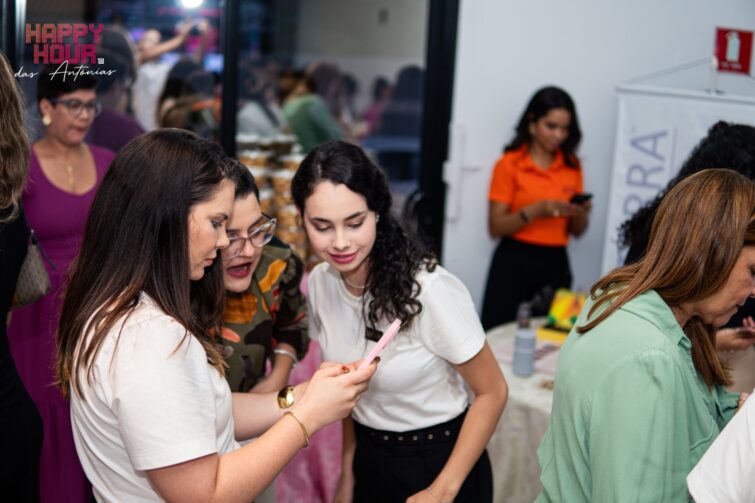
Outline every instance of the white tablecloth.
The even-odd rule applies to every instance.
[[[494,477],[494,502],[499,503],[531,503],[539,494],[541,487],[539,482],[540,468],[537,459],[536,452],[547,428],[548,418],[551,410],[553,394],[551,387],[554,375],[546,373],[537,372],[526,378],[515,375],[510,364],[511,339],[515,336],[516,326],[514,322],[494,328],[488,332],[488,341],[501,367],[509,386],[509,395],[507,405],[488,446]]]

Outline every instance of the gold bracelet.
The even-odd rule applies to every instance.
[[[291,411],[289,411],[284,414],[284,416],[289,416],[293,418],[299,425],[304,435],[305,439],[305,443],[304,447],[307,448],[310,444],[310,438],[306,428],[302,421]]]

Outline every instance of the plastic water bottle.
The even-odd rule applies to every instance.
[[[525,302],[520,304],[517,313],[517,330],[515,339],[515,343],[513,363],[513,370],[516,375],[524,377],[532,375],[534,371],[534,355],[536,340],[535,330],[531,325],[530,319],[531,313],[529,304]]]

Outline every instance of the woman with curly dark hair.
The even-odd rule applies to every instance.
[[[620,241],[623,246],[629,248],[625,260],[626,265],[639,261],[647,249],[652,220],[663,197],[677,184],[683,179],[704,169],[717,168],[725,168],[735,170],[751,179],[755,179],[755,127],[739,124],[731,124],[720,120],[710,128],[707,135],[693,150],[679,172],[655,198],[637,211],[632,217],[622,224],[620,231]]]
[[[364,357],[384,330],[396,318],[401,320],[402,331],[382,353],[381,369],[349,419],[345,419],[341,478],[335,502],[492,502],[492,474],[485,447],[499,419],[507,397],[507,386],[487,342],[470,296],[462,282],[438,265],[433,256],[407,235],[390,212],[391,199],[385,174],[356,146],[339,140],[319,145],[305,158],[292,182],[292,194],[300,212],[313,252],[325,261],[313,270],[309,280],[309,336],[319,341],[325,358]],[[475,395],[470,406],[465,382]]]

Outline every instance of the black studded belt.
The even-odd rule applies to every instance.
[[[449,421],[422,429],[399,432],[380,430],[371,428],[354,421],[355,428],[355,432],[358,436],[366,439],[378,445],[389,446],[420,446],[451,441],[455,441],[461,429],[466,413],[466,410],[462,414]]]

